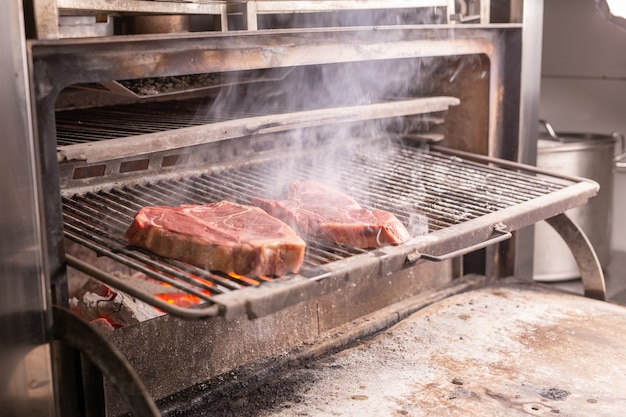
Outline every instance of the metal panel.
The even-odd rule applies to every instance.
[[[51,321],[51,315],[47,310],[49,303],[49,284],[43,272],[44,255],[39,212],[38,186],[32,129],[32,116],[30,106],[30,87],[27,75],[25,40],[22,5],[21,1],[0,1],[0,74],[0,82],[2,86],[0,123],[3,127],[0,137],[0,256],[0,369],[0,409],[3,415],[20,416],[56,416],[49,340]]]
[[[228,9],[230,13],[239,13],[243,14],[244,28],[248,30],[258,30],[258,15],[272,14],[308,13],[353,10],[371,10],[384,9],[388,10],[400,8],[411,9],[437,7],[446,8],[446,18],[442,20],[447,23],[455,13],[455,0],[388,0],[384,1],[376,0],[280,0],[240,0],[230,1]]]
[[[521,98],[518,148],[516,160],[522,163],[536,165],[539,110],[539,103],[543,30],[543,0],[539,1],[525,1],[523,5],[523,17],[525,24],[523,35],[522,61],[521,68]],[[509,273],[521,278],[531,279],[533,274],[533,251],[534,229],[530,227],[520,231],[516,237],[514,252],[517,254],[514,265],[510,265]]]

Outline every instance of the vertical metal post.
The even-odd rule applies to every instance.
[[[51,355],[51,316],[49,286],[45,270],[46,254],[43,233],[45,227],[40,216],[40,199],[30,97],[23,4],[21,0],[5,0],[0,3],[0,99],[1,103],[0,122],[2,129],[0,137],[0,363],[0,414],[19,417],[42,416],[58,416],[58,410],[53,381],[53,369]]]
[[[522,60],[521,83],[521,100],[519,134],[518,162],[535,166],[537,157],[537,144],[539,113],[539,100],[540,94],[543,29],[543,0],[535,0],[533,1],[525,1],[523,5]],[[534,227],[528,227],[517,232],[515,242],[515,256],[514,275],[519,278],[532,279],[533,273],[533,257]]]

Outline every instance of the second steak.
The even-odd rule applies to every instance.
[[[314,181],[301,181],[291,183],[286,200],[273,200],[258,198],[252,200],[253,205],[260,207],[270,214],[285,222],[295,229],[298,234],[304,237],[312,236],[338,243],[360,248],[374,248],[390,245],[396,245],[406,242],[410,237],[409,232],[396,216],[390,212],[379,210],[371,210],[363,208],[351,197],[341,192]]]

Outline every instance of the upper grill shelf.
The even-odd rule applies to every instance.
[[[590,181],[547,174],[530,167],[471,155],[459,155],[448,150],[428,151],[414,147],[383,141],[382,145],[360,143],[357,149],[339,147],[331,159],[321,151],[310,151],[307,156],[288,158],[283,155],[271,163],[258,163],[242,167],[208,171],[203,174],[111,188],[64,198],[65,233],[68,238],[128,267],[134,272],[175,287],[208,303],[209,307],[189,309],[165,306],[153,296],[134,287],[132,280],[119,280],[69,256],[70,265],[96,276],[109,284],[171,313],[191,318],[198,318],[222,313],[228,316],[255,314],[254,309],[262,304],[259,311],[282,307],[308,298],[307,291],[289,291],[295,288],[307,288],[312,281],[342,276],[356,266],[386,273],[394,272],[428,254],[428,258],[486,242],[493,237],[494,229],[507,233],[583,204],[598,191],[598,185]],[[332,180],[366,207],[383,209],[395,213],[415,236],[406,244],[369,251],[321,242],[309,242],[301,274],[277,279],[270,277],[238,277],[209,271],[127,247],[123,236],[137,210],[146,205],[198,204],[226,200],[246,204],[255,196],[273,197],[291,179]],[[280,298],[280,303],[267,302],[273,298]],[[243,291],[236,291],[250,286],[256,287]],[[291,300],[284,292],[292,293]]]
[[[160,106],[129,109],[117,106],[112,110],[90,109],[84,112],[66,112],[57,116],[59,146],[57,155],[59,162],[70,161],[98,162],[181,148],[239,137],[341,123],[348,123],[441,112],[459,104],[459,98],[441,96],[403,100],[396,100],[380,103],[341,107],[321,108],[270,114],[263,112],[256,114],[208,114],[203,116],[196,107],[193,114],[186,114],[177,109]]]
[[[316,147],[327,140],[320,137],[336,136],[337,129],[348,130],[363,128],[364,122],[385,124],[384,131],[395,125],[397,129],[409,129],[430,134],[429,140],[442,137],[431,127],[441,123],[448,109],[459,104],[460,99],[444,96],[389,100],[381,103],[358,105],[349,105],[334,103],[335,107],[319,108],[288,106],[289,111],[281,110],[281,103],[269,103],[263,100],[245,109],[215,109],[203,99],[140,104],[58,112],[56,116],[57,134],[57,159],[60,163],[61,187],[64,195],[116,182],[140,181],[146,176],[178,175],[181,171],[216,164],[222,165],[232,159],[233,147],[237,147],[235,166],[260,158],[270,157],[279,149],[302,150],[309,146]],[[313,129],[332,129],[329,134],[292,133]],[[229,142],[236,138],[238,143],[233,146]],[[284,140],[275,140],[281,133]],[[221,158],[222,153],[231,157]]]

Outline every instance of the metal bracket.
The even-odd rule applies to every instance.
[[[601,265],[591,244],[584,232],[566,214],[562,213],[545,220],[563,239],[573,254],[579,268],[585,296],[591,298],[606,301],[606,290],[604,277]]]

